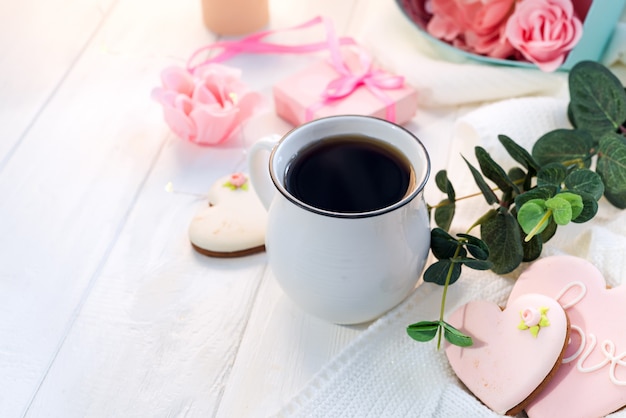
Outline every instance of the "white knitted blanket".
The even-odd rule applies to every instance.
[[[435,319],[440,301],[442,288],[425,282],[402,304],[378,320],[332,361],[280,412],[278,416],[301,417],[411,417],[496,416],[463,388],[450,368],[443,351],[436,351],[434,343],[418,343],[409,338],[405,331],[406,326],[417,321]],[[466,155],[472,155],[473,139],[478,139],[498,162],[506,159],[496,138],[499,133],[507,134],[522,144],[553,128],[566,126],[564,101],[550,98],[523,98],[509,100],[486,106],[468,115],[459,122],[458,130],[462,136],[457,143],[458,151]],[[571,224],[560,228],[556,235],[544,248],[543,256],[559,254],[569,254],[581,257],[593,263],[602,271],[609,285],[618,286],[626,273],[626,211],[617,210],[602,198],[599,212],[593,220],[584,224]],[[519,270],[505,277],[489,272],[481,272],[465,269],[460,280],[449,288],[447,303],[448,313],[470,300],[485,299],[504,305]],[[458,214],[453,227],[458,224],[458,233],[466,228],[485,210],[485,206],[474,202],[461,204],[457,209]],[[456,187],[460,183],[454,180],[472,177],[460,171],[467,168],[457,163],[450,171],[449,175]],[[613,415],[626,417],[626,410]],[[458,196],[464,195],[462,188],[456,192]]]
[[[425,282],[402,304],[378,320],[317,374],[309,384],[277,414],[282,417],[486,417],[498,416],[484,406],[462,387],[449,366],[443,350],[437,351],[433,343],[417,343],[406,335],[406,326],[417,321],[436,319],[443,288]],[[397,9],[392,0],[380,0],[369,13],[371,24],[363,39],[372,49],[375,56],[396,72],[407,76],[422,94],[421,106],[445,106],[491,101],[458,121],[452,155],[472,156],[474,145],[479,144],[486,148],[498,162],[507,161],[508,156],[497,141],[497,134],[506,134],[528,149],[540,135],[555,128],[569,126],[565,114],[566,100],[544,97],[511,98],[525,96],[539,96],[566,97],[566,74],[547,74],[531,70],[485,66],[469,62],[461,64],[438,59],[422,44],[415,41],[415,31]],[[543,256],[558,254],[570,254],[589,260],[602,271],[609,285],[618,286],[626,274],[626,211],[618,211],[602,198],[598,215],[589,223],[573,224],[560,228],[557,234],[544,248]],[[481,272],[465,269],[460,280],[448,289],[447,313],[472,299],[486,299],[503,305],[521,268],[511,275],[500,277],[491,272]],[[453,228],[463,231],[487,209],[480,198],[460,203]],[[477,191],[466,166],[459,161],[447,169],[459,196]],[[407,51],[405,56],[385,56],[384,44],[394,42],[396,52],[399,46]],[[609,53],[612,63],[622,58],[620,49],[613,47]],[[612,415],[626,417],[626,410]]]

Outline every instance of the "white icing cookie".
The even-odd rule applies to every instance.
[[[189,227],[189,237],[194,249],[205,255],[216,257],[236,257],[263,251],[267,218],[267,213],[252,187],[248,177],[241,172],[220,178],[211,188],[208,194],[208,202],[209,206],[200,211],[192,220]]]

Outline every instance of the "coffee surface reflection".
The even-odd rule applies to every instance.
[[[311,206],[328,211],[344,213],[356,213],[367,212],[387,207],[401,200],[406,194],[411,182],[411,165],[406,157],[392,146],[361,135],[335,135],[320,140],[299,151],[290,163],[285,174],[284,182],[287,191],[299,200]]]

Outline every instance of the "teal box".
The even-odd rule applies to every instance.
[[[616,26],[626,5],[626,0],[594,0],[583,23],[583,35],[577,45],[568,55],[560,69],[565,70],[569,70],[577,63],[584,60],[601,61]]]

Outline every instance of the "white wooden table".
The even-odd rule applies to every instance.
[[[168,0],[26,0],[0,3],[0,416],[5,417],[208,417],[270,416],[306,385],[308,380],[367,327],[330,325],[303,313],[282,293],[266,264],[265,253],[234,259],[207,258],[191,250],[186,230],[192,217],[206,202],[192,195],[164,191],[168,181],[178,190],[204,194],[217,178],[245,168],[245,147],[263,134],[287,128],[277,123],[269,105],[237,139],[219,147],[199,147],[178,139],[164,123],[160,106],[149,98],[151,89],[159,84],[159,72],[168,65],[182,65],[194,50],[217,39],[202,24],[199,0],[176,1]],[[340,35],[358,33],[362,14],[374,0],[271,0],[271,28],[285,28],[320,14],[332,18]],[[421,110],[409,127],[422,139],[431,154],[433,173],[447,164],[451,127],[460,109]],[[245,82],[269,98],[270,85],[308,63],[311,57],[238,57],[228,64],[242,68]],[[426,194],[437,192],[431,182]]]

